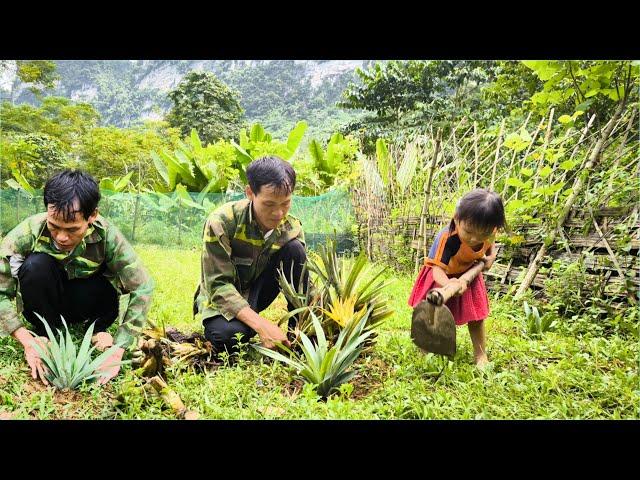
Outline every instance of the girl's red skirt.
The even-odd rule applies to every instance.
[[[486,288],[482,274],[479,274],[470,284],[465,292],[460,296],[455,296],[448,300],[446,303],[454,318],[456,325],[463,325],[472,321],[478,321],[486,319],[490,313],[489,304]],[[414,285],[408,302],[410,306],[414,307],[420,302],[426,299],[426,295],[431,289],[441,287],[434,281],[432,267],[427,265],[422,268]]]

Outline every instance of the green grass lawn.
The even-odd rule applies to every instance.
[[[187,370],[169,370],[168,383],[181,397],[187,408],[199,412],[200,418],[215,419],[603,419],[630,419],[639,417],[640,393],[638,381],[638,342],[637,338],[582,336],[548,332],[536,340],[525,335],[525,321],[520,308],[505,300],[491,301],[492,314],[487,323],[488,352],[492,365],[483,372],[474,367],[470,340],[466,328],[458,328],[458,353],[453,363],[436,356],[422,354],[412,343],[409,336],[411,310],[406,303],[413,279],[409,275],[386,275],[397,280],[387,291],[396,312],[381,328],[376,347],[370,356],[357,362],[358,375],[336,395],[321,402],[312,390],[293,378],[290,371],[280,364],[264,360],[250,348],[238,363],[203,374]],[[61,393],[31,380],[21,349],[13,338],[1,338],[0,343],[0,418],[158,419],[176,417],[157,397],[126,393],[136,378],[128,367],[104,388],[90,383],[77,392]],[[192,318],[193,293],[199,278],[199,252],[141,245],[137,250],[157,282],[149,319],[187,332],[202,329]],[[265,315],[274,319],[282,310],[285,302],[278,300]]]

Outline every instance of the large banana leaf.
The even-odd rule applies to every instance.
[[[191,146],[193,150],[196,155],[199,155],[203,148],[202,145],[201,141],[195,128],[190,131]]]
[[[152,151],[150,153],[155,167],[158,172],[162,178],[166,183],[170,190],[172,189],[172,182],[175,187],[175,173],[173,178],[170,178],[169,172],[167,167],[156,152]]]
[[[390,159],[389,152],[386,143],[383,138],[378,138],[376,142],[376,154],[378,170],[380,176],[384,185],[387,185],[389,181]]]
[[[240,164],[244,169],[249,163],[253,161],[253,157],[242,147],[233,140],[229,140],[234,147],[236,151],[236,156]]]
[[[171,161],[175,162],[176,166],[180,175],[180,182],[197,189],[198,183],[193,172],[193,162],[190,153],[186,150],[178,149],[174,151],[174,156],[171,157],[167,154]]]
[[[181,184],[176,186],[175,194],[177,198],[180,203],[186,206],[202,210],[203,206],[193,201],[192,197],[188,193],[185,186]]]
[[[266,140],[265,139],[265,131],[261,124],[257,123],[256,123],[252,125],[250,133],[250,140],[255,143]]]
[[[311,155],[313,159],[315,168],[323,172],[328,172],[328,166],[324,154],[323,150],[321,146],[317,140],[313,139],[309,144],[308,148]]]
[[[404,193],[414,176],[418,163],[418,150],[414,142],[407,145],[407,148],[403,160],[397,174],[397,182],[400,187],[401,192]]]
[[[247,151],[250,149],[251,145],[249,138],[246,133],[246,131],[243,127],[240,131],[239,140],[240,138],[240,146],[243,150]]]
[[[287,144],[287,149],[289,153],[286,159],[293,157],[298,148],[305,133],[309,125],[304,121],[299,121],[296,125],[288,135]]]

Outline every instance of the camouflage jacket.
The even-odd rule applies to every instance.
[[[250,286],[264,270],[269,258],[291,239],[299,239],[304,245],[304,237],[301,222],[289,214],[266,240],[253,215],[251,202],[247,199],[226,203],[210,214],[204,227],[200,287],[196,302],[200,320],[221,314],[228,320],[235,318],[238,312],[249,305],[247,300]]]
[[[88,230],[79,245],[71,252],[61,252],[56,249],[49,231],[46,226],[46,213],[40,213],[27,218],[12,230],[0,243],[0,336],[6,336],[22,326],[20,315],[23,309],[16,270],[12,273],[12,264],[22,261],[32,252],[46,253],[56,259],[64,268],[69,279],[86,278],[98,271],[102,265],[107,264],[103,274],[120,294],[131,293],[128,308],[114,338],[114,342],[119,342],[126,347],[132,344],[136,333],[131,327],[143,327],[154,286],[153,281],[140,261],[132,247],[116,226],[100,215]],[[12,307],[11,300],[16,297],[16,308]]]

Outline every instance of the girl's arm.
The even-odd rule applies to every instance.
[[[449,278],[446,274],[443,269],[437,266],[433,265],[432,267],[433,273],[433,277],[436,283],[442,287],[450,283],[454,282],[460,284],[460,290],[458,295],[461,295],[467,288],[467,283],[457,278]]]
[[[491,245],[487,252],[485,256],[485,266],[483,270],[484,271],[486,271],[490,269],[495,260],[497,256],[497,249],[495,248],[495,244],[491,244]]]

